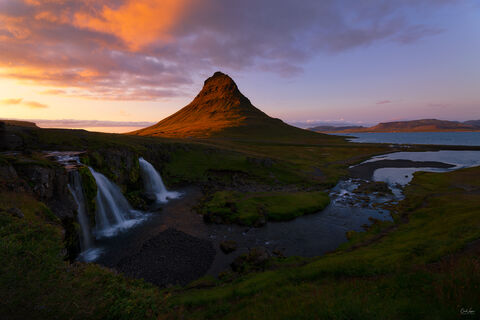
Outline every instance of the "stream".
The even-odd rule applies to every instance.
[[[444,162],[452,165],[441,168],[407,168],[404,161],[402,168],[380,168],[373,171],[372,180],[388,182],[393,194],[360,194],[353,192],[363,180],[353,179],[340,181],[330,192],[331,203],[321,212],[304,216],[285,222],[268,222],[264,227],[254,228],[235,225],[208,224],[192,209],[202,196],[200,189],[192,186],[181,190],[167,191],[158,173],[152,165],[141,159],[142,175],[146,181],[145,189],[156,197],[159,209],[141,213],[133,211],[122,202],[125,211],[131,213],[138,223],[111,234],[105,235],[96,230],[95,255],[83,260],[92,260],[108,267],[117,268],[134,256],[139,269],[150,267],[146,263],[151,263],[151,252],[149,260],[139,255],[146,243],[151,250],[161,245],[151,241],[157,236],[164,234],[169,236],[162,242],[176,244],[177,240],[192,244],[161,254],[160,261],[155,261],[149,272],[165,273],[189,265],[188,273],[198,265],[200,269],[199,274],[206,274],[215,276],[228,269],[235,258],[255,247],[265,247],[269,253],[279,252],[286,256],[302,256],[309,257],[318,256],[334,250],[347,240],[346,231],[361,231],[375,219],[382,220],[392,220],[389,212],[381,207],[382,203],[399,201],[402,197],[402,189],[410,180],[414,171],[448,171],[466,167],[480,165],[480,151],[441,151],[439,152],[401,152],[375,157],[357,166],[366,168],[376,161],[388,160],[415,161],[431,161]],[[198,250],[195,243],[182,239],[178,240],[175,233],[163,231],[173,229],[177,230],[203,241]],[[219,246],[224,240],[233,240],[237,242],[237,250],[229,254],[222,253]],[[186,284],[195,279],[197,275],[174,280]],[[204,248],[205,243],[212,245],[212,249]],[[155,190],[155,184],[161,182],[161,186]],[[160,280],[156,284],[162,285],[167,283]],[[101,182],[103,178],[96,176]],[[154,181],[149,180],[155,176]],[[161,192],[155,192],[159,188]]]

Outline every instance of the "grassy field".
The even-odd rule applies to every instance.
[[[459,318],[461,308],[480,311],[480,245],[480,167],[446,173],[418,173],[406,191],[406,198],[395,209],[394,222],[374,224],[369,232],[353,234],[350,241],[338,251],[318,258],[308,259],[299,258],[277,259],[270,263],[271,270],[241,276],[228,281],[209,281],[210,288],[198,288],[194,285],[183,288],[177,287],[161,290],[138,280],[129,280],[108,270],[93,264],[69,264],[63,260],[61,228],[55,218],[43,204],[25,195],[4,192],[0,196],[0,259],[6,263],[0,264],[0,313],[10,319],[253,319],[448,319]],[[20,219],[8,211],[10,207],[18,207],[25,215]]]
[[[268,221],[281,221],[290,220],[302,215],[322,211],[329,203],[329,199],[328,194],[321,192],[273,192],[251,193],[244,193],[228,191],[220,191],[213,194],[201,207],[200,211],[204,216],[206,220],[214,222],[218,220],[225,223],[237,223],[243,225],[259,225],[264,224]]]
[[[174,188],[192,184],[201,186],[207,198],[219,198],[217,192],[247,192],[251,201],[240,201],[238,210],[222,217],[223,222],[246,224],[262,224],[263,219],[272,220],[288,220],[305,213],[309,213],[324,207],[326,202],[324,195],[315,198],[307,196],[304,192],[313,192],[309,195],[319,194],[334,186],[343,177],[347,175],[348,166],[375,155],[395,150],[388,146],[379,144],[355,144],[347,142],[344,138],[315,133],[286,126],[288,132],[299,139],[293,139],[281,130],[277,134],[267,133],[265,128],[256,128],[252,134],[248,134],[244,131],[238,131],[226,136],[207,139],[177,139],[157,138],[112,134],[94,133],[81,130],[39,129],[16,129],[24,143],[23,149],[29,151],[30,158],[44,150],[52,150],[85,151],[81,158],[83,163],[92,167],[119,185],[129,201],[138,209],[146,208],[145,202],[141,197],[142,185],[139,172],[138,157],[142,156],[154,165],[161,174],[168,188]],[[279,193],[269,196],[288,199],[286,212],[271,209],[272,205],[260,206],[250,203],[268,200],[265,193],[274,191]],[[211,205],[206,208],[200,208],[201,213],[216,207]],[[83,180],[90,181],[87,171]],[[266,141],[261,137],[274,137]],[[249,210],[251,206],[256,206],[255,210]],[[94,203],[88,207],[94,208]]]
[[[460,308],[480,310],[480,243],[480,167],[448,173],[419,173],[406,191],[407,198],[397,206],[393,223],[375,224],[370,231],[356,236],[339,251],[311,261],[305,260],[279,262],[274,270],[250,275],[210,289],[179,291],[169,299],[171,318],[181,317],[199,319],[208,318],[247,319],[448,319],[460,317]]]
[[[295,129],[305,133],[293,142],[291,138],[262,131],[257,134],[247,135],[243,132],[228,138],[196,139],[171,139],[88,132],[83,130],[45,129],[29,129],[16,132],[23,138],[25,150],[72,150],[93,152],[101,150],[127,150],[137,155],[161,154],[165,155],[159,165],[169,184],[203,181],[208,178],[209,171],[216,171],[220,170],[245,173],[262,182],[271,183],[320,183],[329,187],[346,174],[347,166],[375,155],[395,150],[386,145],[376,144],[356,144],[347,142],[343,137],[331,136]],[[270,164],[266,165],[253,159],[268,159]],[[264,136],[275,137],[263,140]]]

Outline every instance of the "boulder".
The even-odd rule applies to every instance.
[[[237,242],[232,240],[228,240],[220,243],[220,249],[226,254],[228,254],[236,250],[237,248]]]
[[[24,218],[24,214],[23,213],[19,208],[13,207],[9,209],[8,208],[7,212],[16,217],[20,218]]]
[[[270,255],[268,251],[265,247],[256,247],[251,249],[247,254],[242,255],[238,257],[232,262],[231,267],[233,271],[240,273],[245,273],[251,271],[264,270],[269,259],[270,259]]]

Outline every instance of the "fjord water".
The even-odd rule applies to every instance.
[[[119,231],[130,227],[141,221],[146,217],[140,212],[132,209],[132,208],[121,192],[120,188],[104,176],[93,169],[90,166],[89,169],[95,180],[98,190],[96,198],[96,206],[97,204],[95,220],[96,224],[95,229],[95,235],[97,238],[106,237],[114,235]]]
[[[392,186],[398,184],[403,186],[409,183],[413,177],[413,174],[418,171],[437,172],[446,172],[463,168],[478,166],[480,166],[480,151],[468,151],[446,150],[441,150],[439,151],[411,152],[398,152],[374,157],[364,162],[372,162],[382,160],[399,160],[422,161],[436,161],[454,165],[452,168],[382,168],[375,170],[373,177],[373,181],[383,181],[388,183]]]
[[[158,203],[165,203],[170,199],[174,199],[180,197],[180,193],[167,190],[160,175],[153,165],[141,157],[139,159],[139,163],[144,186],[145,193],[148,195],[153,196]]]
[[[335,135],[344,135],[352,138],[349,141],[363,143],[382,143],[405,144],[420,144],[443,145],[475,146],[480,146],[480,132],[392,132],[386,133],[375,132],[371,133],[349,133],[343,134],[335,133]]]

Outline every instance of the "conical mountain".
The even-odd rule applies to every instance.
[[[276,135],[286,136],[294,134],[311,135],[311,132],[290,126],[279,119],[272,118],[251,104],[250,100],[241,93],[233,80],[227,75],[217,71],[213,76],[206,80],[202,89],[192,102],[177,112],[154,125],[131,133],[135,135],[150,136],[179,137],[179,138],[190,137],[202,138],[211,136],[230,137],[264,135]]]

